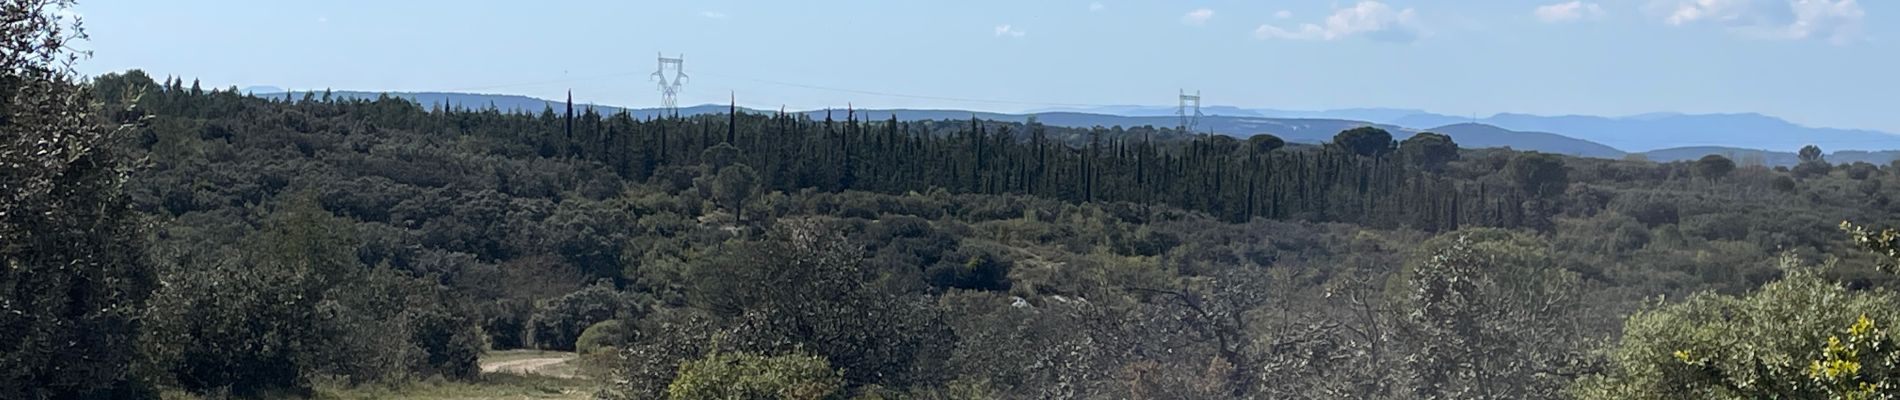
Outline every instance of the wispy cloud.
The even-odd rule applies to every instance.
[[[1399,10],[1377,1],[1362,1],[1351,7],[1339,9],[1320,23],[1307,23],[1291,29],[1269,24],[1260,25],[1253,33],[1257,39],[1310,40],[1324,40],[1329,41],[1361,36],[1374,40],[1396,42],[1410,42],[1425,34],[1425,30],[1419,22],[1415,10],[1410,8]]]
[[[1019,38],[1026,35],[1026,31],[1014,27],[1008,24],[999,25],[994,28],[994,36],[999,37],[1006,37]]]
[[[1106,8],[1104,4],[1100,2],[1091,2],[1088,6],[1088,10],[1092,12],[1100,11]]]
[[[713,19],[726,19],[730,16],[726,13],[715,11],[703,11],[699,13],[703,17]]]
[[[1674,26],[1715,25],[1722,26],[1734,33],[1749,37],[1792,40],[1809,39],[1824,39],[1836,44],[1848,44],[1860,39],[1865,12],[1856,0],[1654,0],[1650,7],[1653,12],[1661,15],[1662,22]]]
[[[1540,6],[1533,10],[1533,14],[1538,20],[1548,23],[1556,23],[1569,22],[1602,17],[1605,13],[1603,9],[1598,3],[1579,1],[1566,2]]]
[[[1181,21],[1186,24],[1198,26],[1203,25],[1215,15],[1215,11],[1207,8],[1200,8],[1186,13],[1181,17]]]
[[[1274,18],[1279,19],[1288,19],[1293,17],[1293,13],[1288,10],[1280,10],[1274,14]]]

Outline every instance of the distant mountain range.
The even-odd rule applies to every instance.
[[[1778,118],[1754,113],[1696,115],[1676,113],[1653,113],[1622,117],[1580,116],[1547,116],[1505,113],[1482,118],[1437,114],[1414,109],[1362,108],[1318,111],[1299,111],[1221,107],[1202,109],[1207,114],[1293,118],[1341,119],[1415,128],[1427,128],[1470,123],[1490,125],[1514,131],[1549,132],[1608,145],[1626,151],[1644,152],[1672,148],[1722,146],[1794,152],[1804,145],[1813,144],[1825,149],[1878,151],[1900,149],[1900,135],[1872,130],[1807,127]],[[1175,107],[1112,106],[1086,109],[1069,109],[1064,111],[1117,113],[1121,111],[1175,115]]]
[[[1633,151],[1657,162],[1691,160],[1711,154],[1758,159],[1769,165],[1794,165],[1796,149],[1813,143],[1831,151],[1829,160],[1838,163],[1861,161],[1884,164],[1900,157],[1900,136],[1878,131],[1807,127],[1761,114],[1720,114],[1698,115],[1658,113],[1624,117],[1571,116],[1541,116],[1522,114],[1500,114],[1477,119],[1444,115],[1409,109],[1366,108],[1314,111],[1294,111],[1216,106],[1203,108],[1198,130],[1243,137],[1267,132],[1294,143],[1324,143],[1340,131],[1362,126],[1376,126],[1389,131],[1401,140],[1424,130],[1449,135],[1463,147],[1500,147],[1595,158],[1621,158]],[[1175,127],[1179,122],[1175,107],[1129,105],[1041,111],[1020,114],[949,110],[909,109],[869,109],[853,111],[860,118],[913,120],[980,119],[1025,123],[1032,116],[1045,125],[1081,128],[1124,126]],[[564,108],[564,102],[514,95],[429,92],[392,92],[334,91],[332,97],[372,99],[385,95],[414,101],[428,108],[447,103],[461,108],[533,113]],[[576,104],[577,110],[591,108],[602,114],[626,111],[638,119],[662,115],[660,108],[633,109],[592,104]],[[727,105],[702,105],[679,109],[682,115],[724,113]],[[255,87],[244,91],[260,97],[304,96],[304,92],[263,92],[273,87]],[[845,110],[798,110],[818,120],[829,114],[842,120]],[[776,112],[772,110],[747,109],[751,112]]]
[[[1806,127],[1773,117],[1754,113],[1690,115],[1671,113],[1655,113],[1619,118],[1588,116],[1541,116],[1521,114],[1498,114],[1475,122],[1516,130],[1560,132],[1568,136],[1589,140],[1632,151],[1644,151],[1687,146],[1730,146],[1793,152],[1810,143],[1831,150],[1885,150],[1900,149],[1900,136],[1880,131]],[[1432,114],[1416,114],[1384,122],[1404,126],[1436,126],[1454,121],[1473,122],[1469,119]]]

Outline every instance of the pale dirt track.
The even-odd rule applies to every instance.
[[[549,376],[563,378],[573,378],[571,372],[557,370],[553,367],[569,362],[574,358],[570,355],[529,358],[492,362],[484,362],[481,366],[482,373],[506,373]]]

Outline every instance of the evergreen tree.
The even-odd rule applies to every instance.
[[[71,67],[78,58],[69,41],[84,37],[81,26],[63,24],[56,13],[72,6],[71,0],[5,0],[0,5],[6,13],[0,26],[0,338],[0,398],[18,399],[134,397],[136,379],[131,372],[139,313],[154,283],[137,222],[124,193],[125,175],[113,142],[124,129],[107,125],[92,103],[91,93],[79,84]]]

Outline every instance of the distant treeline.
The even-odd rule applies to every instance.
[[[1051,128],[1038,123],[1008,124],[983,121],[864,121],[847,110],[818,121],[799,114],[725,114],[639,120],[626,114],[602,115],[587,109],[547,110],[536,115],[444,108],[428,109],[403,99],[323,99],[307,93],[305,98],[254,98],[231,91],[206,92],[171,79],[144,96],[142,105],[153,113],[203,119],[281,103],[301,112],[284,114],[282,123],[306,134],[373,134],[383,129],[431,132],[447,137],[469,136],[504,142],[526,155],[598,161],[628,181],[680,177],[679,168],[702,164],[710,154],[729,158],[754,170],[762,190],[788,192],[861,190],[890,193],[943,189],[953,193],[1020,194],[1078,202],[1121,201],[1162,204],[1202,211],[1235,222],[1256,217],[1357,223],[1378,227],[1407,227],[1431,231],[1454,230],[1463,226],[1544,227],[1554,211],[1551,197],[1568,185],[1562,158],[1524,153],[1489,171],[1461,171],[1453,177],[1441,170],[1460,153],[1447,136],[1422,134],[1399,144],[1383,129],[1361,128],[1342,133],[1331,145],[1288,150],[1280,139],[1266,134],[1243,140],[1222,136],[1191,136],[1153,127],[1078,129]],[[120,93],[149,83],[110,76],[96,83],[105,98],[121,98]],[[323,115],[359,114],[361,126],[315,126]],[[213,123],[209,130],[232,130]]]

